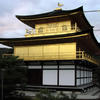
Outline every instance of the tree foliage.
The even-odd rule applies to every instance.
[[[26,75],[27,70],[24,66],[24,61],[22,59],[18,59],[18,57],[14,56],[5,56],[1,55],[0,58],[0,81],[2,76],[3,73],[3,77],[4,83],[3,81],[4,87],[4,93],[6,96],[9,92],[13,91],[13,90],[16,86],[16,84],[25,84],[27,80]],[[0,86],[1,86],[1,82],[0,82]]]

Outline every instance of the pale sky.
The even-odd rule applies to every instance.
[[[18,20],[15,16],[16,15],[31,15],[38,14],[46,12],[49,12],[55,10],[56,6],[57,8],[57,3],[59,2],[65,5],[61,8],[64,10],[69,10],[77,8],[81,6],[83,6],[84,11],[96,10],[100,10],[100,0],[0,0],[0,38],[15,38],[24,37],[25,31],[25,29],[30,29],[30,27],[29,27],[23,23]],[[100,12],[95,12],[93,13],[85,13],[86,17],[91,25],[94,26],[94,30],[95,30],[99,29],[100,30],[100,16]],[[100,31],[95,31],[94,32],[94,33],[96,37],[96,38],[100,43]]]

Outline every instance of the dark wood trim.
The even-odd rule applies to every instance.
[[[77,86],[77,65],[75,63],[75,86]]]
[[[59,86],[59,61],[57,61],[58,68],[57,66],[58,69],[57,70],[57,86]]]
[[[57,68],[43,68],[43,70],[57,70],[58,69],[58,65]],[[61,68],[58,70],[76,70],[71,68],[66,69],[68,68]]]
[[[43,62],[40,62],[41,66],[42,74],[42,80],[41,84],[43,87]]]
[[[56,86],[34,86],[30,85],[26,86],[26,91],[27,89],[33,91],[35,90],[36,92],[36,89],[50,89],[56,91],[56,90],[60,90],[64,91],[62,90],[75,91],[81,91],[88,88],[93,87],[93,83],[90,83],[90,84],[78,86],[79,87],[67,86],[58,86],[60,87]]]
[[[74,68],[60,68],[59,70],[59,66],[63,64],[60,64],[60,61],[56,61],[56,65],[55,63],[51,65],[55,65],[58,67],[56,68],[52,69],[54,68],[49,69],[47,68],[43,68],[44,63],[42,60],[39,64],[41,65],[41,67],[42,73],[41,71],[42,75],[41,73],[42,77],[41,82],[41,86],[54,86],[58,87],[56,86],[61,87],[65,87],[63,86],[68,87],[66,86],[70,87],[70,86],[70,85],[59,85],[59,71],[62,70],[74,70],[75,72],[75,83],[76,84],[72,85],[71,86],[72,87],[78,87],[86,85],[92,83],[92,82],[87,83],[85,82],[89,82],[88,81],[91,77],[93,80],[93,74],[92,77],[88,76],[89,77],[86,76],[81,76],[82,75],[81,72],[82,71],[83,71],[83,75],[85,71],[92,72],[92,70],[90,69],[85,69],[87,68],[83,65],[84,66],[80,65],[77,65],[77,63],[71,64],[65,64],[68,65],[73,65],[76,67]],[[57,85],[43,85],[43,70],[57,70]],[[80,71],[80,75],[78,78],[77,75],[77,70],[79,70]],[[77,85],[77,80],[81,80],[80,81],[80,85]],[[84,82],[84,83],[82,82],[81,81],[83,78]],[[80,68],[76,68],[79,66],[80,66]],[[28,65],[29,65],[28,61],[27,64]],[[88,75],[87,72],[86,75]],[[85,67],[85,68],[84,69],[84,67]],[[82,85],[82,83],[83,83],[83,84]]]
[[[60,86],[54,85],[42,85],[45,86],[50,86],[61,87],[75,87],[75,85],[58,85]]]
[[[78,79],[89,78],[93,78],[91,77],[77,77],[79,78],[75,78]]]

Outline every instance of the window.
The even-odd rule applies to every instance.
[[[81,85],[80,81],[82,80],[78,79],[77,80],[77,85]]]
[[[83,67],[82,66],[80,70],[78,66],[78,68],[76,72],[77,72],[76,75],[77,79],[76,77],[76,84],[78,85],[82,85],[87,84],[91,82],[92,82],[92,71],[90,71],[90,69]]]
[[[62,31],[66,31],[67,29],[67,25],[63,25],[62,27]]]
[[[43,27],[41,27],[38,29],[38,33],[43,33]]]
[[[50,62],[46,62],[45,64],[47,64],[43,66],[43,85],[57,85],[57,65],[47,65],[49,63],[50,64]]]
[[[42,77],[43,79],[43,83],[41,84],[46,85],[54,85],[67,86],[67,85],[70,86],[74,86],[75,84],[75,66],[73,65],[60,65],[59,67],[56,65],[43,65],[43,73]]]
[[[66,85],[70,85],[74,86],[75,84],[75,70],[59,70],[59,85],[63,85],[61,86]]]
[[[43,70],[43,85],[57,85],[57,70]]]

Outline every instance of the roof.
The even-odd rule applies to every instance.
[[[73,10],[56,10],[49,12],[40,14],[32,15],[23,15],[25,16],[21,15],[16,15],[17,18],[21,21],[29,26],[34,28],[35,26],[35,24],[48,22],[51,21],[55,21],[64,20],[68,18],[68,17],[72,18],[70,17],[75,17],[73,18],[77,21],[80,21],[78,22],[84,24],[84,28],[85,26],[91,28],[92,27],[89,23],[85,17],[83,10],[83,7],[78,7],[80,8],[77,8]]]
[[[33,20],[40,18],[50,17],[53,16],[58,16],[67,14],[71,14],[71,13],[79,11],[83,11],[83,7],[79,7],[79,8],[72,10],[56,10],[49,12],[44,13],[35,15],[27,15],[23,16],[17,15],[15,16],[19,19],[35,19]]]
[[[80,27],[82,24],[83,30],[81,32],[71,33],[62,34],[58,35],[57,34],[55,35],[45,36],[41,36],[25,38],[2,38],[0,39],[0,43],[13,47],[14,46],[20,46],[27,45],[25,46],[32,45],[37,45],[44,44],[55,43],[70,42],[74,42],[72,41],[76,42],[80,43],[80,42],[88,48],[89,48],[89,51],[96,54],[98,52],[100,55],[100,48],[99,48],[100,46],[94,36],[93,32],[93,28],[89,23],[86,18],[83,12],[83,7],[79,7],[79,8],[72,10],[54,10],[54,11],[41,14],[34,15],[22,16],[17,15],[16,17],[23,22],[28,25],[33,27],[34,25],[35,24],[40,22],[43,21],[43,22],[47,20],[45,19],[48,18],[47,22],[50,19],[54,20],[53,19],[55,18],[57,22],[58,20],[58,18],[65,18],[69,17],[75,19]]]

